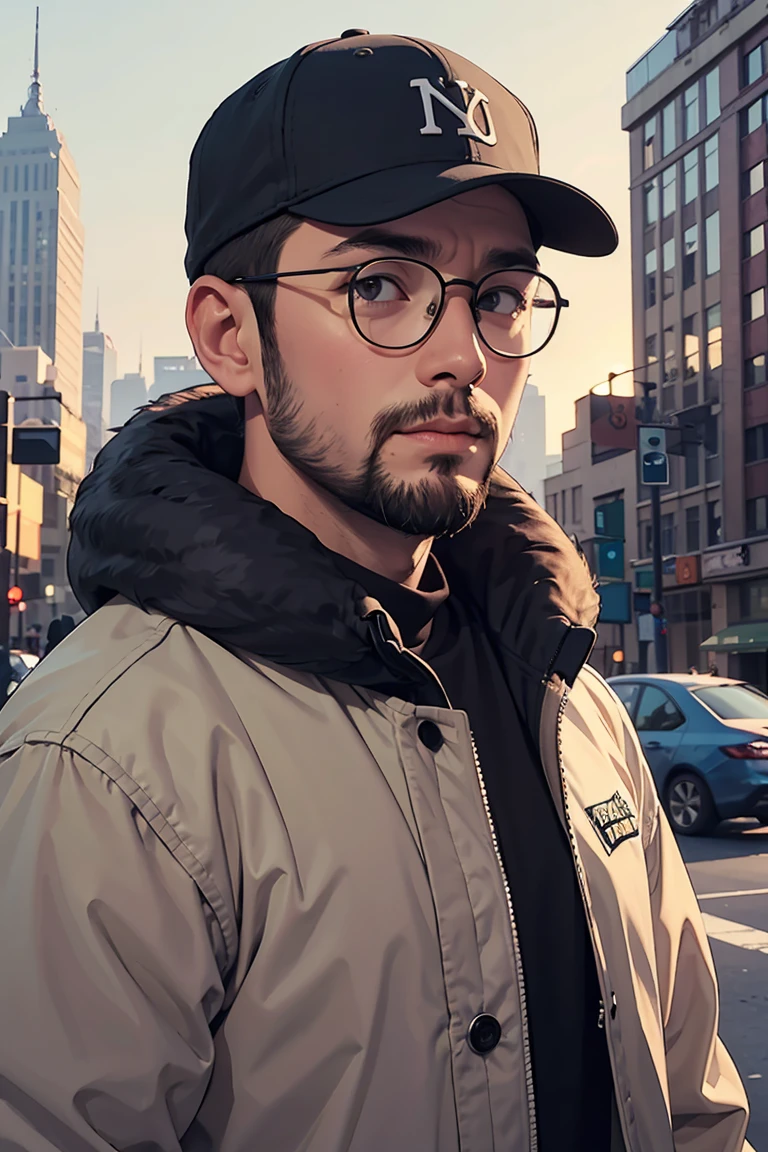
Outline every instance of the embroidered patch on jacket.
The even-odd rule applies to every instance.
[[[610,799],[585,808],[586,812],[599,835],[609,855],[613,852],[616,847],[625,840],[639,835],[637,818],[627,801],[617,791]]]

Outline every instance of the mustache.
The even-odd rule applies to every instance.
[[[499,428],[495,416],[482,408],[471,395],[462,394],[457,391],[449,393],[433,393],[414,403],[395,405],[377,414],[372,423],[370,437],[372,458],[376,454],[390,436],[403,427],[409,428],[415,425],[431,421],[443,416],[450,419],[465,417],[476,421],[480,429],[480,437],[484,439],[493,437],[498,442]]]

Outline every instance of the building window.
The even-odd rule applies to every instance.
[[[714,370],[721,367],[722,361],[722,338],[721,315],[721,307],[719,303],[710,307],[706,312],[707,338],[707,350],[708,370]]]
[[[744,61],[744,85],[749,86],[760,78],[764,72],[764,55],[765,41],[745,56]]]
[[[719,544],[722,540],[721,503],[718,499],[717,501],[711,501],[707,503],[707,536],[708,546],[713,546]]]
[[[44,178],[43,183],[43,189],[48,191],[49,172],[49,168],[48,163],[44,164],[43,174]]]
[[[662,156],[665,157],[671,153],[676,147],[675,104],[674,100],[665,106],[662,112],[662,146]]]
[[[706,217],[705,224],[705,272],[707,277],[720,271],[720,225],[719,210]]]
[[[720,87],[719,66],[715,66],[705,77],[705,103],[706,107],[705,120],[705,126],[708,126],[716,120],[719,116],[721,111],[720,98]]]
[[[698,149],[694,149],[683,157],[683,203],[686,204],[693,202],[696,198],[698,194]]]
[[[581,524],[582,516],[582,499],[583,491],[582,486],[577,486],[572,489],[572,522],[575,524]]]
[[[661,549],[664,556],[676,555],[676,530],[674,513],[669,513],[661,515]]]
[[[744,319],[745,323],[753,321],[765,315],[765,289],[762,287],[744,296]]]
[[[746,136],[757,130],[764,123],[764,98],[761,96],[745,109],[741,111],[741,132],[742,136]]]
[[[659,193],[658,178],[655,178],[644,185],[644,211],[645,225],[650,226],[656,223],[659,217]]]
[[[639,524],[640,540],[640,553],[642,557],[647,557],[651,555],[652,551],[652,525],[650,521],[644,521]]]
[[[696,257],[698,246],[698,228],[695,224],[684,232],[683,243],[683,289],[689,288],[696,283]]]
[[[662,173],[662,217],[666,218],[674,214],[676,207],[676,166],[672,165]]]
[[[746,500],[746,530],[748,535],[762,534],[768,532],[768,495]],[[768,581],[765,581],[766,597],[766,610],[768,614]]]
[[[700,549],[700,507],[698,505],[686,508],[686,550],[689,554],[698,552]]]
[[[761,579],[745,581],[739,584],[741,619],[763,620],[768,619],[768,579]]]
[[[684,359],[684,378],[688,379],[697,375],[699,371],[699,337],[697,331],[697,315],[692,315],[684,318],[683,325],[684,347],[683,351]]]
[[[546,497],[547,511],[550,516],[555,520],[557,520],[557,494],[553,493]]]
[[[745,199],[753,195],[762,190],[765,186],[765,164],[761,161],[743,174],[743,184],[742,195]]]
[[[675,246],[674,237],[664,243],[662,250],[663,260],[663,295],[665,299],[668,298],[674,294]]]
[[[657,130],[658,118],[655,114],[651,119],[646,122],[644,128],[644,136],[643,167],[647,169],[653,166],[659,158],[658,153]]]
[[[698,134],[699,130],[699,92],[698,80],[684,92],[683,123],[683,141],[688,141]]]
[[[39,165],[35,163],[34,168],[33,190],[38,192],[39,188]]]
[[[700,482],[699,457],[699,445],[693,444],[689,444],[685,446],[684,466],[684,473],[685,479],[684,486],[686,490],[698,486]]]
[[[743,258],[748,259],[757,255],[765,249],[765,228],[763,224],[760,225],[744,233],[743,242]]]
[[[716,134],[704,143],[704,188],[705,192],[713,189],[718,186],[719,180],[719,150],[718,135]]]
[[[768,422],[745,430],[745,463],[749,464],[763,460],[768,459]]]
[[[757,387],[765,384],[768,380],[766,373],[766,358],[765,354],[761,354],[745,361],[744,382],[744,387],[747,388]]]
[[[672,383],[677,380],[678,373],[677,370],[676,355],[674,337],[674,329],[670,327],[664,329],[664,384]]]
[[[645,261],[645,307],[648,308],[655,306],[656,302],[656,289],[657,255],[655,249],[646,254]]]
[[[645,346],[645,362],[646,366],[654,365],[658,362],[657,339],[657,335],[653,334],[646,337]]]

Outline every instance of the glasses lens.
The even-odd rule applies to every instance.
[[[351,296],[354,319],[362,335],[373,344],[392,349],[408,347],[419,342],[427,333],[439,308],[441,299],[441,285],[435,274],[427,267],[404,260],[381,260],[368,265],[353,277]]]
[[[478,286],[476,320],[483,337],[490,347],[503,355],[531,356],[545,345],[551,334],[557,319],[558,311],[556,294],[552,285],[532,271],[504,270],[486,277]]]

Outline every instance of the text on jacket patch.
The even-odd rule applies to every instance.
[[[639,835],[637,819],[628,802],[617,791],[611,798],[586,808],[586,812],[600,836],[604,846],[609,854],[624,840]]]

